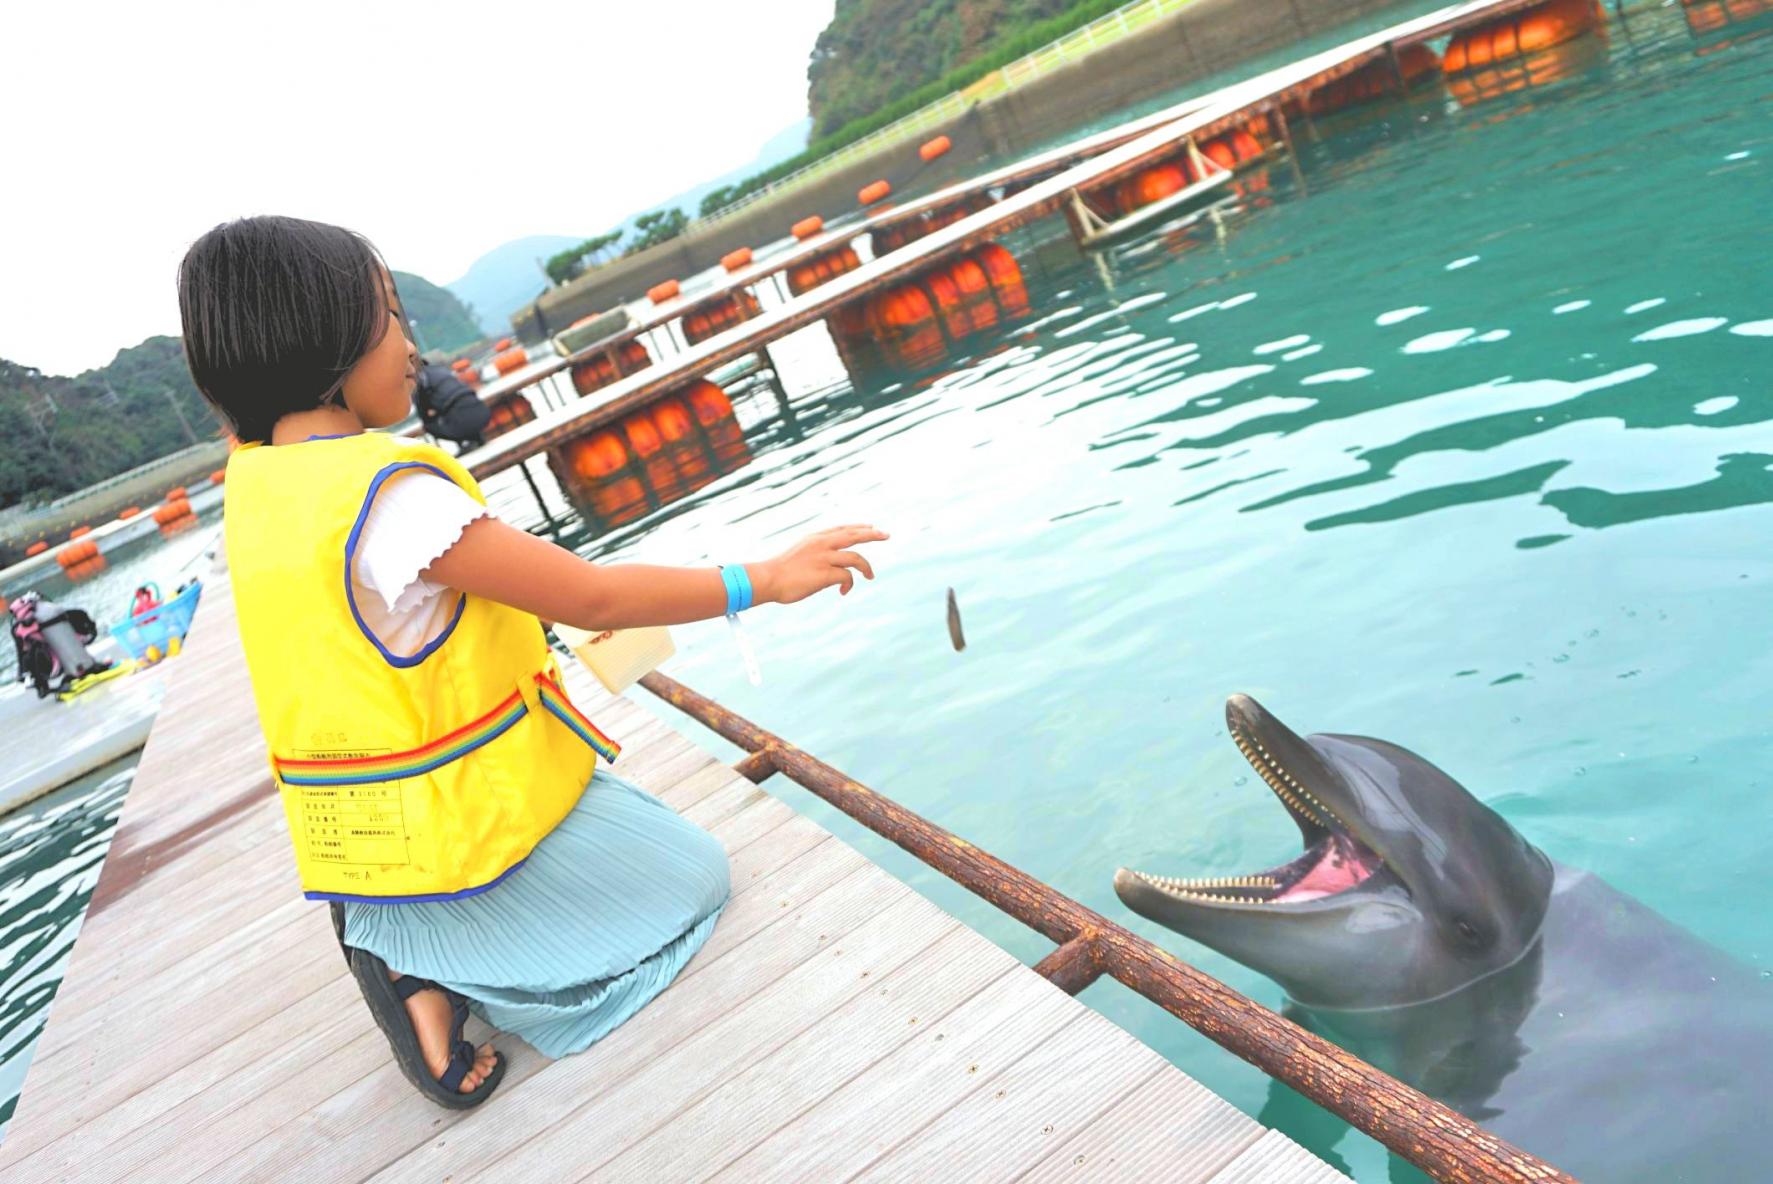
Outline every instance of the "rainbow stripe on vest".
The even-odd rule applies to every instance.
[[[620,746],[611,740],[574,706],[561,688],[543,675],[536,675],[541,704],[608,762],[614,763],[620,752]]]
[[[348,758],[313,760],[273,758],[279,781],[290,786],[325,787],[382,783],[422,775],[461,758],[505,733],[529,712],[521,692],[515,691],[484,716],[420,748],[383,755]],[[534,677],[542,705],[604,759],[613,763],[621,749],[575,708],[562,689],[540,673]]]

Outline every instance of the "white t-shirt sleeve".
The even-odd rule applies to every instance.
[[[365,624],[390,652],[404,656],[415,653],[445,628],[454,614],[458,597],[454,590],[424,578],[421,573],[455,544],[467,526],[489,511],[452,481],[428,471],[410,470],[393,476],[381,486],[370,506],[356,544],[351,581],[358,610]]]

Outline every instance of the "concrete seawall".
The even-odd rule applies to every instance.
[[[112,519],[125,506],[138,505],[145,509],[159,503],[168,489],[179,484],[208,484],[209,473],[225,466],[229,451],[226,441],[217,439],[203,442],[144,465],[39,509],[11,513],[0,521],[0,567],[16,560],[28,544],[42,537],[60,543],[71,528],[84,524],[98,525]]]
[[[635,298],[654,284],[712,268],[728,251],[779,239],[797,219],[816,213],[828,220],[857,210],[857,190],[876,179],[887,179],[898,193],[911,185],[930,190],[978,172],[984,161],[1030,153],[1078,126],[1292,43],[1327,32],[1366,15],[1402,7],[1396,0],[1200,0],[1130,38],[1107,46],[1086,58],[975,106],[946,125],[929,128],[925,138],[947,134],[955,146],[933,165],[921,166],[911,145],[893,146],[785,195],[757,202],[739,214],[639,254],[616,261],[547,294],[511,318],[513,327],[528,338],[557,331],[576,319]]]

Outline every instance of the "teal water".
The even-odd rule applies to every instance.
[[[68,962],[134,772],[135,756],[102,768],[0,820],[0,1080],[0,1138],[11,1120],[33,1051]]]
[[[1154,232],[1096,267],[1062,240],[1006,239],[1030,276],[1040,314],[917,382],[869,374],[798,388],[800,439],[770,437],[750,469],[586,554],[664,562],[762,557],[818,524],[874,521],[894,534],[871,552],[881,577],[852,595],[750,614],[765,682],[750,686],[721,624],[680,629],[674,675],[1273,1007],[1282,995],[1263,978],[1128,912],[1110,890],[1117,865],[1181,875],[1238,874],[1294,855],[1298,833],[1223,734],[1224,696],[1249,691],[1302,731],[1353,731],[1401,742],[1444,767],[1560,861],[1588,868],[1739,959],[1773,969],[1764,851],[1773,840],[1773,738],[1764,703],[1773,661],[1761,641],[1773,604],[1773,288],[1766,269],[1766,212],[1773,207],[1773,38],[1699,54],[1674,8],[1644,13],[1572,56],[1566,81],[1462,108],[1440,93],[1319,124],[1301,154],[1302,184],[1284,163],[1267,170],[1222,224]],[[1266,1078],[1115,984],[1102,983],[1082,997],[1251,1114],[1268,1098]],[[1030,963],[1047,944],[778,777],[768,786]],[[1384,1152],[1352,1135],[1334,1149],[1360,1180],[1387,1179]],[[814,336],[775,348],[786,376],[831,370]],[[970,645],[954,653],[944,631],[944,592],[956,589]]]

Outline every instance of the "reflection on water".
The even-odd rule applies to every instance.
[[[134,769],[134,756],[76,781],[52,795],[0,819],[0,947],[5,974],[0,979],[0,1138],[13,1114],[36,1041],[41,1034],[52,998],[61,982],[86,905],[97,882]]]

